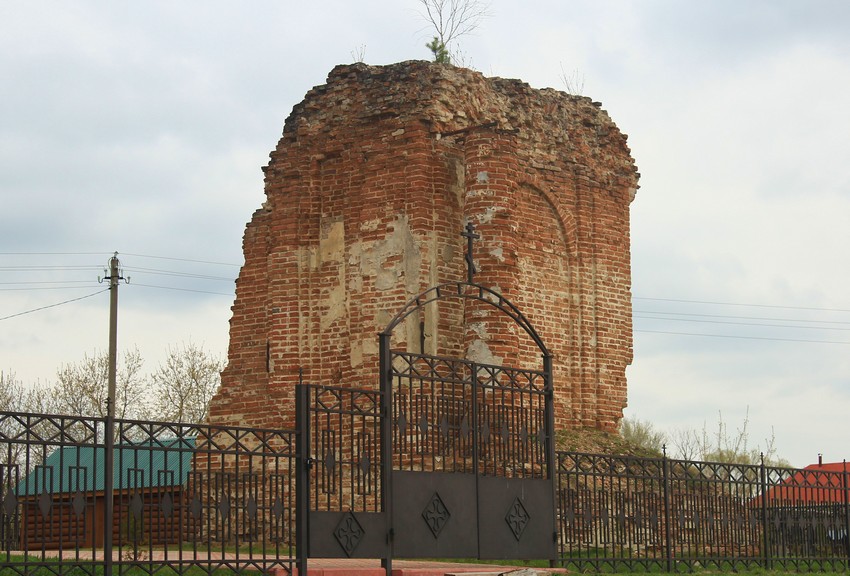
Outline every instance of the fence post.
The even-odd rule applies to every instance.
[[[379,336],[379,374],[381,404],[380,417],[381,442],[381,498],[382,510],[385,515],[387,528],[385,556],[381,561],[382,566],[385,570],[386,576],[391,576],[392,572],[393,540],[394,536],[393,515],[393,498],[392,477],[393,457],[392,434],[392,371],[391,345],[391,333],[383,332]]]
[[[673,555],[671,530],[672,522],[672,515],[670,498],[669,475],[669,461],[666,454],[666,446],[662,446],[662,469],[663,491],[664,519],[665,546],[666,554],[667,572],[673,572]]]
[[[553,387],[552,374],[552,356],[547,351],[543,356],[543,367],[545,383],[545,398],[544,402],[545,422],[545,439],[544,446],[546,453],[546,478],[551,481],[551,486],[553,534],[552,533],[554,554],[549,560],[550,567],[556,567],[558,556],[558,521],[557,498],[557,486],[558,480],[555,448],[554,427]]]
[[[772,562],[770,551],[770,545],[768,515],[767,485],[766,474],[766,470],[764,458],[764,453],[760,454],[760,464],[761,514],[763,537],[763,557],[766,569],[770,570]]]
[[[299,383],[296,387],[296,440],[297,444],[295,464],[296,492],[296,563],[298,574],[307,575],[309,515],[309,490],[310,468],[312,461],[310,454],[309,397],[309,387],[303,383],[299,376]]]
[[[848,564],[850,567],[850,494],[848,494],[848,490],[850,490],[850,486],[848,483],[847,459],[843,460],[843,498],[845,518],[844,519],[844,534],[845,552]]]

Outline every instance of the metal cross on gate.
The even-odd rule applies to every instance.
[[[461,233],[461,236],[467,238],[467,252],[465,258],[467,266],[467,282],[471,285],[473,282],[473,275],[477,273],[474,263],[473,254],[473,244],[474,240],[480,239],[480,234],[474,233],[474,226],[471,221],[466,224],[466,231]]]

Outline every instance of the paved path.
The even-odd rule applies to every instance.
[[[562,568],[534,568],[512,565],[476,564],[393,559],[393,576],[450,576],[454,575],[477,576],[496,576],[501,575],[524,576],[541,576],[547,574],[564,574],[569,572]],[[308,560],[307,576],[384,576],[385,572],[379,559],[338,559],[317,558]],[[282,568],[273,568],[269,565],[277,562],[268,557],[238,558],[233,554],[187,552],[170,551],[168,560],[175,561],[192,562],[193,558],[203,563],[213,560],[221,560],[231,565],[249,566],[275,576],[284,576],[288,573]],[[103,559],[102,551],[81,550],[74,554],[77,560]],[[142,562],[163,562],[165,554],[162,550],[155,550],[151,556],[145,553],[138,559]],[[71,561],[68,551],[49,550],[43,553],[45,558],[65,558]],[[122,561],[117,550],[113,556],[115,561]]]
[[[567,570],[560,568],[531,568],[520,566],[417,561],[411,560],[393,560],[393,576],[446,576],[457,575],[474,576],[478,575],[485,576],[509,575],[514,576],[540,576],[546,574],[554,574],[567,573]],[[309,559],[307,576],[384,576],[385,572],[380,564],[380,560],[366,559]]]

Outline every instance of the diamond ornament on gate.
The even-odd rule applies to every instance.
[[[347,512],[343,516],[333,532],[334,536],[348,557],[350,557],[361,541],[366,533],[356,518],[351,512]]]
[[[432,496],[422,513],[422,516],[434,536],[435,540],[449,520],[451,515],[438,493],[436,491]]]
[[[517,497],[511,505],[506,513],[505,520],[517,541],[519,541],[530,520],[530,516],[520,499]]]

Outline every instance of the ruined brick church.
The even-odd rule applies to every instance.
[[[244,263],[237,281],[227,365],[209,411],[212,424],[292,427],[294,386],[299,382],[367,388],[378,386],[378,335],[404,304],[433,285],[467,279],[465,226],[472,222],[477,236],[473,246],[474,283],[493,289],[514,304],[535,327],[552,356],[556,429],[588,427],[614,431],[627,403],[625,370],[632,357],[629,207],[637,188],[638,175],[625,138],[598,103],[551,89],[537,90],[518,80],[488,78],[472,70],[419,61],[383,66],[349,65],[333,68],[325,84],[311,89],[285,122],[283,134],[264,171],[266,201],[248,223],[243,240]],[[471,359],[481,363],[523,365],[540,360],[513,324],[463,302],[428,305],[420,314],[406,318],[392,334],[392,345],[409,351]]]

